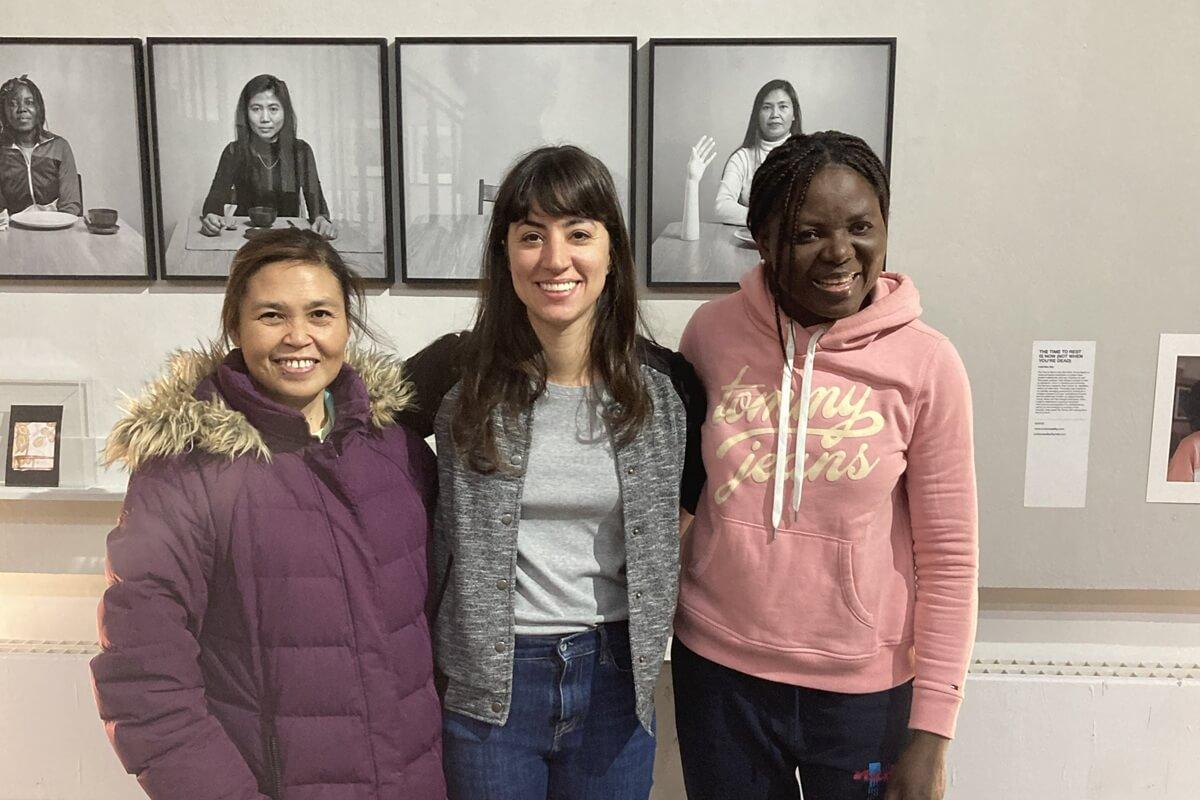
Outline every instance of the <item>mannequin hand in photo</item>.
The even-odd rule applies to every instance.
[[[699,183],[705,171],[716,155],[715,139],[703,134],[692,148],[687,167],[680,238],[685,241],[694,241],[699,239],[700,224],[699,215]]]
[[[336,226],[324,216],[318,216],[313,222],[311,227],[313,231],[327,240],[333,240],[337,238],[338,234]]]
[[[711,136],[703,135],[691,149],[691,153],[687,166],[687,181],[700,181],[704,173],[715,157],[716,153],[716,146],[715,141]]]
[[[946,778],[946,754],[950,740],[928,731],[913,730],[910,742],[891,771],[884,800],[942,800],[945,792]]]

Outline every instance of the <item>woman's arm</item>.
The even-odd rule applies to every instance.
[[[298,144],[303,162],[303,168],[300,173],[304,177],[301,189],[304,195],[310,223],[315,232],[328,239],[337,239],[337,230],[330,218],[330,213],[320,181],[314,154],[307,142],[299,139]]]
[[[62,149],[62,157],[59,163],[57,210],[78,216],[83,214],[78,172],[72,150],[67,140],[59,137]]]
[[[742,187],[750,176],[751,166],[747,152],[744,148],[740,148],[731,155],[724,168],[716,196],[714,210],[717,220],[725,224],[746,226],[748,208],[740,203]]]
[[[405,379],[413,384],[416,398],[412,404],[395,415],[396,420],[410,428],[424,439],[433,434],[436,415],[444,397],[459,379],[461,354],[465,335],[457,333],[442,336],[408,358],[405,363]]]
[[[934,350],[915,406],[913,431],[908,450],[908,464],[905,476],[911,519],[916,589],[914,616],[915,675],[909,725],[914,735],[893,770],[884,800],[939,800],[944,796],[947,746],[954,733],[975,633],[977,609],[978,538],[970,387],[961,359],[951,344],[943,340]]]
[[[202,216],[213,214],[221,217],[224,213],[224,206],[232,201],[233,189],[236,183],[237,157],[234,143],[230,143],[221,153],[218,165],[202,208]]]
[[[976,627],[978,541],[971,398],[966,372],[957,353],[949,341],[942,341],[933,352],[915,407],[913,433],[909,444],[906,477],[914,551],[916,594],[914,613],[915,678],[909,727],[952,738]]]
[[[140,469],[132,476],[118,526],[109,535],[107,545],[108,586],[99,606],[99,631],[102,650],[91,662],[97,705],[116,754],[152,800],[187,797],[191,800],[265,800],[248,765],[219,722],[208,711],[198,638],[208,600],[208,578],[213,566],[214,546],[206,499],[183,486],[179,473],[163,462]]]

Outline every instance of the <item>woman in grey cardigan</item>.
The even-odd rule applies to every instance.
[[[440,481],[432,575],[436,662],[444,684],[444,760],[451,800],[644,799],[649,795],[654,753],[653,692],[665,651],[676,600],[679,508],[693,509],[702,479],[689,468],[686,497],[680,489],[687,464],[699,465],[696,431],[703,416],[703,393],[683,358],[640,337],[632,250],[610,174],[601,162],[576,147],[535,149],[515,165],[499,187],[483,259],[483,283],[473,330],[441,338],[408,361],[421,412],[402,417],[422,433],[436,432]]]

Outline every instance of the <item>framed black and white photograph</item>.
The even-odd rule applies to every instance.
[[[863,138],[876,152],[886,166],[890,164],[895,52],[895,38],[857,39],[651,39],[650,44],[650,170],[647,273],[649,285],[731,286],[759,260],[758,250],[745,224],[752,176],[769,151],[795,133],[837,129]]]
[[[136,39],[50,39],[0,38],[0,278],[57,279],[147,279],[153,277],[153,240],[151,222],[142,44]]]
[[[287,226],[314,230],[327,238],[363,278],[381,283],[392,280],[386,42],[381,39],[148,39],[151,106],[161,239],[163,243],[162,276],[175,279],[226,278],[234,253],[259,231]]]
[[[1200,334],[1162,334],[1160,338],[1146,502],[1185,503],[1200,503]]]
[[[495,190],[507,169],[526,151],[548,144],[575,144],[601,160],[612,173],[627,225],[633,222],[634,164],[635,38],[518,39],[400,39],[396,41],[397,79],[400,89],[401,184],[403,199],[403,279],[407,282],[476,280]]]
[[[59,486],[60,472],[61,436],[63,405],[12,405],[10,409],[8,427],[8,441],[6,451],[5,486]]]

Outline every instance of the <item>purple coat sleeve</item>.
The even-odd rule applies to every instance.
[[[191,800],[266,800],[251,770],[219,722],[208,712],[197,639],[208,600],[208,581],[214,558],[214,534],[201,482],[185,483],[180,462],[155,462],[133,474],[118,526],[110,533],[107,543],[107,588],[99,606],[99,630],[102,652],[90,662],[98,707],[114,749],[127,771],[134,775],[152,800],[187,797]]]

